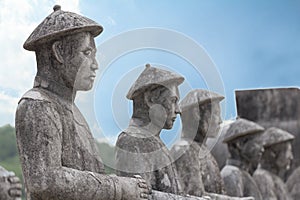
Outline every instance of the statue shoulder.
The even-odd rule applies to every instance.
[[[176,157],[180,156],[184,154],[188,154],[189,153],[188,151],[190,146],[192,142],[192,141],[187,140],[183,138],[182,138],[179,140],[172,146],[171,151],[172,155]]]
[[[242,177],[242,173],[240,169],[238,167],[231,165],[226,165],[221,171],[221,175],[223,178],[228,177]]]
[[[33,88],[31,89],[24,94],[21,98],[18,103],[20,104],[22,101],[28,99],[41,101],[52,102],[52,100],[49,94],[42,89],[38,88]]]
[[[272,180],[272,176],[269,171],[259,168],[254,172],[253,177],[255,180],[262,180],[260,179],[268,180],[268,182],[273,182]]]
[[[122,131],[119,135],[117,139],[116,146],[122,149],[127,149],[127,150],[132,148],[136,149],[139,145],[140,147],[139,143],[141,139],[138,138],[141,136],[139,136],[141,132],[140,131],[138,128],[129,126],[128,128]]]
[[[55,121],[59,121],[58,119],[60,118],[62,111],[62,106],[57,102],[55,98],[51,96],[51,93],[46,91],[39,88],[33,88],[25,93],[21,98],[18,103],[18,106],[16,112],[16,117],[15,119],[17,124],[22,123],[24,123],[24,118],[26,118],[26,120],[33,121],[33,119],[45,119],[50,118],[54,120]]]

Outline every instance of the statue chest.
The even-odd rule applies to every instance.
[[[67,112],[63,114],[66,116],[63,120],[64,120],[64,128],[62,140],[62,163],[64,166],[74,168],[74,169],[91,171],[100,173],[104,173],[104,167],[102,161],[98,152],[97,145],[91,133],[87,123],[82,115],[76,106],[72,106],[71,109],[67,109]]]

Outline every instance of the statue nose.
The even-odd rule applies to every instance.
[[[181,109],[178,104],[176,104],[175,113],[177,114],[181,114]]]
[[[93,70],[97,70],[98,68],[98,63],[95,61],[91,66],[92,71]]]

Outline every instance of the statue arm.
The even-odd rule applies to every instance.
[[[268,199],[270,200],[277,199],[277,195],[274,193],[273,188],[275,188],[273,182],[272,178],[268,176],[263,174],[265,172],[259,171],[258,171],[254,173],[253,177],[262,197],[262,199]]]
[[[125,177],[131,177],[135,175],[139,175],[144,179],[145,179],[148,185],[151,186],[156,185],[155,176],[152,171],[152,164],[149,159],[148,159],[146,154],[144,154],[140,153],[139,145],[136,145],[135,140],[130,140],[133,139],[129,136],[127,136],[123,133],[122,132],[117,141],[115,151],[116,167],[116,171],[117,175]]]
[[[177,147],[176,145],[176,149],[174,146],[171,151],[174,159],[175,159],[175,163],[183,190],[186,194],[197,196],[202,196],[204,193],[204,187],[202,179],[202,175],[200,169],[199,163],[197,159],[190,149],[189,149],[185,146],[181,146]]]
[[[244,196],[243,187],[243,182],[242,177],[238,170],[232,170],[227,168],[227,166],[225,166],[221,172],[221,176],[222,176],[227,194],[227,195],[237,197],[242,197]]]
[[[22,164],[23,173],[28,191],[31,195],[31,199],[89,199],[98,200],[122,199],[122,184],[127,182],[130,188],[132,182],[137,187],[136,181],[125,180],[116,176],[112,176],[73,169],[62,165],[62,139],[64,130],[60,119],[61,115],[54,108],[49,102],[26,99],[21,101],[18,108],[16,116],[16,129],[18,146]]]

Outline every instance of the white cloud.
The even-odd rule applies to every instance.
[[[14,115],[17,105],[17,101],[18,103],[19,98],[13,97],[9,95],[2,91],[0,91],[0,109],[1,107],[0,116],[0,123],[1,121],[2,125],[4,124],[15,124],[11,122],[15,121],[14,120]]]
[[[117,140],[117,136],[112,136],[108,137],[100,137],[95,140],[98,141],[100,143],[106,143],[110,145],[111,147],[115,146]]]
[[[44,0],[0,0],[0,42],[1,46],[0,51],[0,99],[0,126],[5,123],[9,123],[14,124],[14,115],[17,101],[15,100],[20,98],[22,94],[32,87],[36,69],[35,55],[33,52],[29,52],[23,49],[23,44],[27,38],[34,29],[46,16],[52,12],[52,7],[56,4],[60,4],[63,10],[66,10],[79,13],[79,0],[58,0],[54,1]],[[17,94],[12,95],[3,91],[3,88],[15,91]]]

